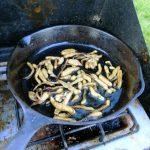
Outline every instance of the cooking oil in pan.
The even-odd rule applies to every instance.
[[[37,52],[28,59],[29,62],[37,64],[47,56],[49,55],[54,56],[60,56],[60,54],[63,49],[72,48],[73,48],[79,51],[80,52],[86,52],[88,53],[94,51],[92,50],[97,50],[99,54],[102,54],[103,56],[100,60],[101,65],[103,66],[105,62],[105,61],[109,60],[112,62],[113,66],[116,66],[114,62],[108,54],[103,50],[94,46],[90,45],[79,44],[71,43],[63,42],[65,43],[60,43],[51,45],[43,48],[39,50],[37,50]],[[109,99],[111,102],[111,106],[103,111],[104,115],[110,113],[114,107],[118,102],[122,93],[122,89],[117,90],[117,91],[110,95],[106,94],[102,88],[98,88],[99,92],[107,99]],[[41,113],[50,117],[53,117],[54,108],[51,104],[45,105],[47,104],[43,104],[39,105],[33,106],[34,109]],[[31,79],[27,80],[23,80],[22,84],[25,96],[29,105],[31,105],[31,102],[28,97],[28,91],[33,89],[35,87],[36,83],[32,77]],[[89,92],[87,92],[86,95],[86,106],[90,106],[95,108],[99,108],[105,102],[98,99],[96,99],[89,94]],[[76,113],[73,117],[77,120],[79,120],[85,117],[89,114],[89,111],[88,111],[81,109],[76,109]],[[25,76],[29,74],[30,71],[29,68],[25,67],[24,66],[23,73]],[[79,100],[74,103],[70,102],[69,105],[71,105],[80,104],[81,98],[82,100],[82,94],[79,99]],[[57,76],[61,68],[59,68],[54,72]],[[94,73],[97,71],[95,70],[89,70],[88,74],[89,73]]]

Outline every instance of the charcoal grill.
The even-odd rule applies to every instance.
[[[119,38],[131,48],[139,59],[141,63],[144,74],[146,85],[145,93],[141,97],[141,102],[145,109],[148,114],[150,114],[150,110],[149,108],[150,104],[149,100],[150,96],[149,92],[150,76],[150,67],[149,56],[143,37],[139,24],[132,0],[119,0],[121,1],[115,0],[114,1],[108,0],[89,0],[86,2],[81,0],[77,1],[68,1],[54,0],[38,1],[28,0],[20,1],[14,0],[9,2],[7,1],[0,2],[0,10],[1,14],[0,25],[0,62],[6,62],[9,60],[11,53],[14,49],[14,47],[19,39],[24,36],[32,32],[48,26],[67,24],[78,24],[90,26],[106,31]],[[28,145],[28,149],[30,149],[30,146],[35,147],[32,145],[45,143],[54,146],[53,148],[57,149],[64,148],[77,149],[81,148],[94,147],[101,144],[108,144],[106,143],[125,136],[132,134],[138,131],[140,126],[137,122],[133,113],[132,115],[132,109],[129,108],[118,117],[113,120],[99,124],[88,126],[70,127],[72,126],[47,126],[39,130],[34,136]],[[15,116],[18,129],[20,128],[22,120],[22,115],[21,110],[18,104],[13,100],[15,106],[16,116]],[[2,63],[0,66],[0,80],[6,80],[6,63]],[[3,81],[0,85],[2,93],[6,85]],[[11,128],[14,128],[14,123],[13,125],[9,124]],[[14,135],[17,131],[17,128],[13,131]],[[89,132],[93,137],[88,137]],[[51,133],[52,130],[57,133]],[[82,134],[86,134],[83,138]]]

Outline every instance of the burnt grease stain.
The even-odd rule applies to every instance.
[[[50,45],[46,47],[40,49],[35,52],[28,60],[29,62],[37,64],[47,56],[60,56],[61,53],[60,53],[63,49],[72,48],[73,48],[80,52],[84,52],[88,53],[94,51],[92,50],[97,50],[98,52],[98,54],[102,54],[104,56],[100,59],[100,63],[104,66],[105,61],[110,60],[115,68],[117,65],[110,57],[105,51],[92,45],[78,44],[74,43],[62,42],[64,43],[59,43]],[[100,87],[98,87],[98,92],[107,99],[109,99],[111,102],[111,106],[103,111],[103,116],[105,116],[112,112],[114,107],[118,102],[120,98],[122,93],[122,89],[117,90],[117,91],[112,94],[106,94],[104,90]],[[28,105],[31,105],[31,100],[29,100],[28,95],[28,91],[33,89],[37,83],[35,82],[34,77],[33,77],[28,80],[22,80],[22,86],[25,96],[27,100],[26,103],[28,103]],[[51,104],[47,104],[43,103],[44,104],[33,106],[32,107],[32,108],[41,113],[47,116],[52,117],[53,117],[54,112],[54,108]],[[100,100],[93,97],[87,91],[86,97],[87,101],[85,105],[86,106],[90,106],[96,108],[97,108],[101,107],[104,103],[104,102]],[[76,109],[76,112],[74,116],[71,116],[77,120],[81,120],[81,119],[86,117],[90,112],[82,109]],[[26,76],[30,73],[30,69],[25,65],[22,70],[24,75],[25,76]],[[81,98],[82,100],[82,94],[79,99],[75,102],[69,102],[68,106],[80,104]],[[89,70],[85,72],[89,73],[96,73],[96,70],[94,70],[89,69]],[[54,72],[57,76],[59,72],[61,68],[62,67],[59,67],[56,72]],[[94,120],[98,118],[96,118],[87,118],[90,120]],[[102,71],[103,73],[101,74],[105,75],[104,70]]]

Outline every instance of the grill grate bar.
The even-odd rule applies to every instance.
[[[34,141],[28,143],[27,147],[33,146],[34,145],[43,143],[49,141],[57,139],[58,138],[62,136],[60,135],[57,135],[53,136],[48,136],[44,138]]]
[[[48,136],[44,138],[42,138],[39,140],[35,141],[31,141],[28,145],[28,147],[33,145],[42,143],[47,141],[61,137],[62,137],[63,140],[62,134],[60,135]],[[80,127],[76,129],[74,129],[70,131],[64,133],[64,130],[63,132],[64,136],[74,133],[79,132],[79,131],[87,129],[91,127],[95,126],[95,124],[93,125],[91,125]],[[18,115],[16,117],[18,118]],[[61,128],[60,131],[61,133]],[[63,144],[65,145],[64,142]],[[20,121],[18,119],[17,120]],[[62,124],[61,126],[63,126]]]
[[[80,132],[79,131],[87,129],[92,127],[96,125],[95,124],[93,125],[83,126],[76,129],[74,129],[65,133],[65,135],[71,134],[76,132]]]
[[[65,136],[63,129],[63,126],[61,125],[59,125],[59,128],[61,135],[63,141],[64,147],[66,150],[68,149],[68,145],[66,141]]]

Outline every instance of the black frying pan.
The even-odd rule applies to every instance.
[[[8,81],[10,89],[14,96],[21,106],[23,110],[24,114],[24,119],[22,127],[18,133],[10,143],[8,144],[7,149],[9,150],[16,149],[21,150],[25,148],[30,139],[37,130],[43,126],[49,124],[56,124],[79,125],[83,125],[94,124],[112,119],[118,115],[127,108],[130,103],[135,100],[140,96],[144,89],[144,83],[141,68],[139,63],[137,59],[129,47],[128,47],[122,42],[120,40],[109,34],[100,30],[85,26],[75,25],[64,25],[62,26],[58,26],[47,28],[27,36],[21,39],[13,53],[9,62],[8,67]],[[49,109],[41,109],[38,105],[36,110],[30,107],[29,100],[27,96],[27,92],[23,84],[22,79],[24,75],[23,69],[27,61],[33,59],[40,54],[41,58],[53,47],[52,53],[57,53],[57,48],[55,49],[58,45],[65,45],[65,47],[84,47],[85,51],[90,47],[98,49],[100,48],[105,51],[114,62],[122,67],[125,73],[124,74],[123,91],[118,101],[113,108],[102,117],[94,121],[84,120],[86,121],[69,122],[61,121],[52,119],[49,115]],[[38,55],[35,54],[38,53]]]

